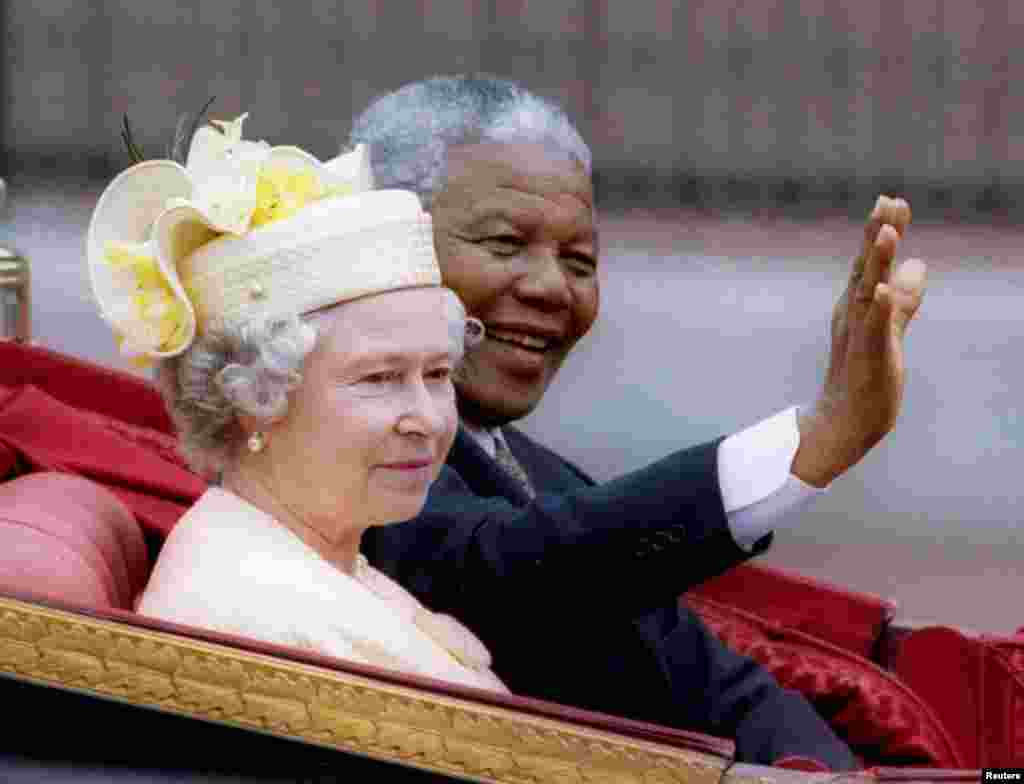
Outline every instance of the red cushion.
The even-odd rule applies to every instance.
[[[869,659],[873,658],[874,647],[895,606],[893,602],[772,567],[746,563],[704,583],[689,594],[705,597],[717,602],[740,607],[788,628],[802,631]]]
[[[856,654],[807,634],[765,620],[754,614],[703,597],[688,595],[686,601],[721,639],[733,649],[756,660],[768,669],[783,686],[803,693],[834,729],[868,765],[924,765],[943,768],[966,768],[963,753],[930,706],[897,678]]]
[[[95,483],[79,477],[56,473],[33,473],[0,484],[0,586],[10,590],[50,595],[69,601],[93,606],[130,609],[135,597],[143,588],[149,572],[148,556],[141,530],[131,513],[114,495]]]
[[[986,647],[988,669],[986,683],[989,693],[987,709],[982,715],[982,727],[987,728],[1002,719],[1004,723],[1001,731],[985,732],[986,754],[980,766],[1024,767],[1024,635],[1012,637],[984,636],[980,642]]]
[[[173,433],[173,426],[156,387],[145,379],[38,346],[0,340],[0,384],[12,388],[33,385],[74,408],[94,411],[120,420],[166,433]]]
[[[11,477],[17,465],[17,452],[12,448],[0,441],[0,481]],[[2,408],[5,402],[14,394],[15,390],[0,384],[0,408]]]
[[[943,627],[927,627],[913,632],[901,642],[894,664],[894,671],[920,695],[929,701],[953,732],[965,739],[968,767],[1024,767],[1024,641],[1019,638],[987,636],[971,638],[954,629]]]
[[[9,479],[14,472],[17,463],[17,452],[13,449],[0,441],[0,480]]]
[[[149,428],[130,424],[108,414],[72,407],[31,384],[20,388],[0,408],[0,442],[17,452],[29,471],[58,471],[87,477],[103,484],[129,506],[146,530],[162,537],[166,535],[184,512],[205,489],[205,482],[187,468],[177,451],[172,437]],[[126,390],[118,388],[112,397],[121,397]]]

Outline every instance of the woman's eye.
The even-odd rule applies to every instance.
[[[452,372],[451,367],[442,367],[429,371],[427,375],[428,379],[435,381],[445,381],[451,378]]]
[[[399,379],[400,375],[398,372],[391,371],[369,374],[361,379],[364,383],[377,384],[384,384],[393,382]]]

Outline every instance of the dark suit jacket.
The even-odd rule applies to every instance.
[[[600,486],[577,468],[513,428],[504,429],[511,450],[527,470],[539,494],[534,503],[461,427],[445,468],[432,489],[422,514],[414,520],[368,531],[362,546],[372,563],[400,581],[432,609],[453,614],[475,631],[492,652],[495,670],[514,692],[632,718],[736,739],[738,760],[766,764],[791,755],[811,756],[838,770],[857,767],[852,754],[799,694],[782,689],[764,668],[724,647],[676,597],[682,592],[751,556],[732,541],[721,499],[717,474],[717,441],[678,452],[644,469]],[[761,553],[770,543],[770,535],[758,542],[753,554]]]

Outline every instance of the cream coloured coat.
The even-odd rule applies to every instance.
[[[397,584],[364,564],[359,580],[337,569],[271,516],[228,491],[213,486],[185,514],[167,538],[149,582],[138,603],[137,612],[147,616],[311,651],[324,655],[399,670],[480,688],[507,691],[489,668],[489,655],[475,636],[453,618],[429,612]]]

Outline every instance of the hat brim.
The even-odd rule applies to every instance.
[[[196,310],[197,303],[192,295],[186,291],[179,270],[179,263],[198,249],[219,235],[220,231],[206,215],[192,205],[178,203],[158,215],[153,230],[157,251],[157,257],[160,268],[176,296],[183,301],[190,321],[186,346],[191,343],[200,328],[202,320]],[[185,350],[181,348],[167,356]]]
[[[117,330],[124,331],[124,325],[119,323],[116,315],[129,305],[130,293],[125,291],[107,257],[109,243],[128,243],[152,249],[161,273],[176,299],[180,300],[187,315],[183,344],[172,351],[149,353],[156,358],[173,356],[185,350],[194,337],[196,324],[195,314],[172,264],[168,264],[151,233],[157,218],[165,211],[169,199],[190,199],[193,189],[191,181],[184,167],[174,161],[156,160],[143,162],[126,169],[114,179],[101,195],[89,224],[86,243],[87,262],[92,290],[102,315]]]

